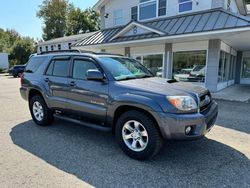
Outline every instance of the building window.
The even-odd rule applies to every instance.
[[[192,1],[194,0],[179,0],[179,12],[183,12],[190,11],[192,10],[193,2]]]
[[[242,75],[241,77],[246,79],[250,79],[250,58],[244,58],[243,60]]]
[[[136,6],[134,7],[132,7],[131,10],[131,20],[133,21],[137,21],[138,19],[138,7]]]
[[[225,52],[221,51],[220,56],[219,66],[218,77],[218,82],[223,82],[229,80],[229,74],[230,58],[230,54]]]
[[[54,46],[52,44],[51,46],[51,51],[55,50],[54,49]]]
[[[42,51],[42,47],[39,47],[40,51],[41,53]]]
[[[159,54],[155,55],[150,55],[138,56],[134,57],[136,60],[140,62],[147,68],[156,76],[159,77],[163,77],[163,56],[162,54]]]
[[[157,11],[156,10],[156,0],[140,0],[139,11],[139,19],[142,20],[153,18],[157,17],[156,16]]]
[[[190,51],[188,52],[176,52],[174,53],[173,66],[173,78],[177,80],[177,81],[190,82],[205,82],[206,70],[206,51]]]
[[[46,48],[46,52],[48,52],[48,46],[44,47]]]
[[[71,49],[71,43],[68,43],[68,48]]]
[[[58,50],[61,50],[61,44],[58,44]]]
[[[120,25],[124,24],[123,23],[123,10],[122,9],[114,11],[114,24],[115,26]]]
[[[235,75],[236,63],[236,56],[231,55],[230,63],[229,74],[229,80],[231,80],[235,79]]]
[[[167,0],[159,0],[158,11],[158,16],[165,16],[166,15],[167,7]]]

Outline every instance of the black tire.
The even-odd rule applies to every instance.
[[[119,145],[125,154],[132,158],[141,160],[148,159],[149,159],[155,156],[159,151],[162,145],[163,141],[162,137],[158,129],[157,125],[149,116],[142,112],[136,111],[128,111],[121,115],[118,120],[116,124],[116,138],[118,142]],[[134,151],[127,146],[123,138],[123,127],[126,123],[127,122],[131,121],[132,120],[138,121],[141,125],[143,125],[147,132],[148,136],[148,142],[144,150],[140,151]]]
[[[38,95],[36,95],[32,97],[29,102],[29,107],[32,118],[35,123],[40,126],[46,126],[50,125],[53,121],[54,120],[53,111],[48,108],[42,96]],[[43,111],[43,116],[42,120],[38,120],[35,116],[33,112],[33,105],[35,102],[39,102],[41,104]]]

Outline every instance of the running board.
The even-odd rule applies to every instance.
[[[86,127],[95,129],[101,131],[107,132],[111,132],[112,130],[112,129],[108,127],[104,127],[100,125],[90,123],[82,121],[68,117],[57,114],[54,114],[54,117],[60,119],[74,123],[82,125]]]

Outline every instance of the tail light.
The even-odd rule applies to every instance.
[[[20,79],[21,87],[24,83],[24,73],[22,73],[20,77]]]

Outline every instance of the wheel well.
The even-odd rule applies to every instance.
[[[117,108],[114,114],[114,117],[112,127],[112,132],[115,133],[115,129],[116,123],[119,117],[124,113],[128,111],[133,111],[133,110],[141,112],[145,114],[152,119],[157,126],[158,129],[161,135],[161,132],[158,124],[156,120],[152,114],[145,110],[137,107],[131,106],[127,106],[127,105],[125,106],[121,106]]]
[[[41,92],[35,89],[31,89],[29,92],[29,102],[31,98],[37,95],[38,95],[42,96]]]

